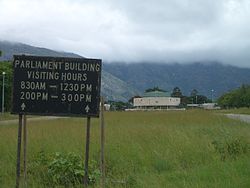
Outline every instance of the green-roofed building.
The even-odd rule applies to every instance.
[[[143,97],[171,97],[171,93],[170,92],[156,91],[151,91],[149,92],[145,92],[143,95]]]
[[[161,91],[155,90],[156,91],[145,92],[142,97],[134,98],[134,107],[138,109],[160,109],[177,108],[180,104],[180,98],[176,97],[171,97],[171,96],[170,92]]]

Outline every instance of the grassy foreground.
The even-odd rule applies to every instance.
[[[107,177],[106,182],[107,187],[135,187],[148,188],[161,187],[180,188],[185,187],[189,188],[216,187],[221,188],[250,187],[250,153],[249,149],[250,141],[250,124],[228,119],[222,115],[207,111],[191,111],[165,112],[109,112],[105,113],[106,134],[105,152]],[[48,156],[57,152],[66,153],[72,152],[84,156],[86,119],[74,118],[67,118],[47,121],[28,122],[28,187],[48,187],[48,185],[44,185],[41,177],[39,177],[33,165],[36,161],[38,156],[41,152]],[[6,188],[15,186],[16,146],[17,144],[17,124],[12,125],[0,125],[0,187]],[[90,160],[99,161],[100,138],[99,119],[91,119],[91,129]],[[98,181],[90,187],[99,187]],[[44,174],[48,173],[44,169]]]

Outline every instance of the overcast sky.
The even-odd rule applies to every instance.
[[[250,0],[104,0],[5,0],[0,0],[0,40],[7,40],[20,42],[61,51],[68,51],[76,53],[86,57],[100,58],[106,61],[141,62],[139,61],[170,62],[177,62],[182,63],[196,61],[219,61],[223,63],[247,67],[250,67]]]

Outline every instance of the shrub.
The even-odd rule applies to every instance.
[[[58,185],[65,186],[72,186],[81,184],[83,180],[84,174],[84,168],[83,159],[78,155],[74,153],[63,154],[58,152],[50,156],[45,154],[45,152],[39,152],[38,156],[33,164],[31,169],[31,173],[38,175],[42,182],[47,186],[53,187]],[[97,162],[93,160],[89,162],[89,172],[88,176],[89,180],[89,183],[93,184],[98,180],[100,176],[100,172]]]
[[[241,139],[237,138],[234,139],[226,140],[222,142],[220,141],[213,141],[212,143],[214,146],[216,152],[220,154],[221,160],[224,161],[228,158],[235,159],[237,159],[240,155],[245,154],[248,152],[249,148],[249,144]]]

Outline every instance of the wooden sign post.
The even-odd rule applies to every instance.
[[[89,182],[88,173],[88,167],[89,155],[89,151],[90,135],[90,117],[87,117],[87,122],[86,133],[86,137],[85,152],[85,161],[84,166],[85,164],[84,168],[85,172],[84,177],[84,186],[88,187],[87,186]]]
[[[104,188],[105,186],[105,165],[104,152],[105,136],[105,132],[104,115],[104,99],[105,98],[101,97],[101,105],[100,116],[101,120],[100,121],[101,137],[101,150],[100,161],[101,177],[101,187]]]
[[[20,180],[20,164],[21,152],[21,148],[22,134],[22,130],[23,118],[22,114],[19,114],[19,118],[18,131],[18,135],[17,150],[17,155],[16,170],[16,188],[19,188]]]
[[[23,154],[24,158],[23,158],[24,178],[24,184],[26,188],[27,186],[27,164],[26,166],[27,162],[27,129],[26,124],[27,120],[26,115],[23,115]]]
[[[22,134],[23,136],[23,152],[24,158],[23,158],[24,176],[24,187],[27,187],[27,170],[26,166],[27,156],[27,137],[26,120],[26,115],[20,114],[19,115],[19,119],[18,136],[17,151],[17,155],[16,172],[16,188],[18,188],[20,183],[20,178],[21,172],[20,174],[21,168],[21,156],[22,138]]]

